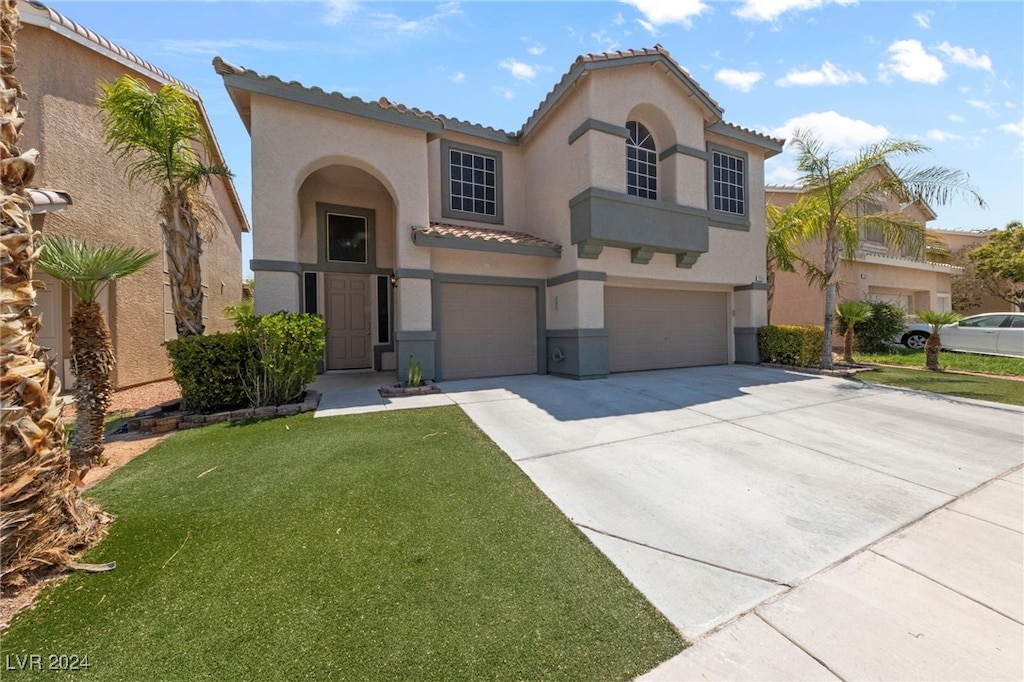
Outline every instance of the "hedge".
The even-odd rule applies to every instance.
[[[212,412],[250,405],[242,378],[248,374],[253,363],[253,355],[250,344],[242,333],[236,332],[209,335],[193,335],[172,340],[165,343],[171,363],[173,378],[180,387],[185,409],[200,412]]]
[[[821,356],[824,339],[824,328],[819,326],[775,325],[766,325],[759,328],[758,337],[760,361],[768,363],[804,367],[816,367],[820,365]]]

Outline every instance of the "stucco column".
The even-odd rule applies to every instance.
[[[759,361],[757,337],[758,328],[767,323],[767,284],[758,282],[747,285],[735,287],[732,298],[733,304],[733,326],[735,345],[734,361],[742,363],[755,363]]]
[[[547,347],[548,371],[553,374],[580,379],[605,377],[608,373],[608,345],[609,333],[604,324],[604,298],[605,274],[601,272],[577,271],[548,280],[546,305],[547,327],[546,339]]]

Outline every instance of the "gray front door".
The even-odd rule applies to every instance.
[[[325,274],[325,301],[327,332],[327,370],[367,368],[372,367],[372,345],[370,308],[371,304],[370,277],[366,275]]]

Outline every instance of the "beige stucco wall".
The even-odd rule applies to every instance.
[[[315,201],[322,197],[338,197],[337,203],[371,207],[378,211],[378,237],[385,246],[381,268],[397,264],[409,269],[431,269],[429,250],[416,248],[410,237],[411,227],[428,225],[427,146],[424,132],[256,94],[252,96],[253,199],[254,245],[254,258],[294,263],[315,261],[315,253],[308,250],[315,239]],[[298,310],[300,305],[299,279],[293,275],[289,292],[270,291],[270,281],[284,283],[286,278],[256,269],[256,303],[258,313],[278,309]],[[361,200],[334,182],[336,173],[363,179],[370,187],[373,200]],[[404,304],[408,297],[396,296],[396,329],[411,329],[422,313]],[[326,170],[332,167],[357,169],[362,172]],[[260,286],[264,278],[269,286]]]
[[[130,188],[102,142],[102,120],[96,113],[97,81],[111,81],[126,73],[139,74],[97,52],[45,29],[26,24],[18,37],[20,66],[18,74],[29,97],[23,108],[27,113],[22,146],[37,148],[42,154],[33,185],[69,191],[74,201],[71,209],[45,218],[43,234],[61,234],[91,241],[119,243],[162,253],[162,239],[157,218],[158,192],[143,183]],[[117,363],[114,372],[114,385],[120,388],[169,377],[169,366],[164,348],[164,277],[159,257],[140,272],[113,285],[108,319]],[[204,311],[210,332],[225,327],[220,314],[224,306],[241,298],[241,266],[240,221],[227,208],[220,209],[221,224],[208,248]],[[220,207],[231,206],[223,185],[210,190],[210,198]],[[62,325],[70,318],[66,305]],[[145,81],[152,87],[159,85],[154,80]],[[69,348],[68,334],[63,348]]]

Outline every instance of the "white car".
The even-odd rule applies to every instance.
[[[989,313],[976,315],[964,318],[956,323],[942,326],[939,332],[942,350],[948,350],[1024,357],[1024,312],[1019,313]],[[923,349],[931,331],[931,326],[921,323],[909,325],[900,342],[908,348],[918,350]]]

